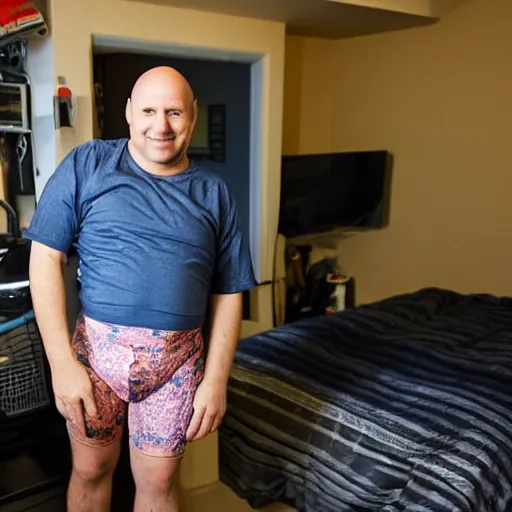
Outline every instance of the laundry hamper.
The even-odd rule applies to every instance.
[[[0,324],[0,416],[13,417],[39,409],[50,404],[49,386],[46,378],[45,361],[41,339],[34,316],[34,312],[31,310],[18,317]]]

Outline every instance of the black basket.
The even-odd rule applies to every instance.
[[[45,370],[45,362],[42,342],[32,311],[13,321],[0,324],[0,331],[4,330],[0,335],[0,414],[8,417],[13,417],[48,406],[51,402]],[[6,325],[15,327],[5,331]]]

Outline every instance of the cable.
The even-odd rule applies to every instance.
[[[278,240],[279,234],[279,230],[277,226],[276,230],[273,259],[272,269],[272,280],[269,281],[269,284],[271,284],[271,292],[272,296],[271,300],[272,310],[272,324],[274,328],[277,326],[276,303],[275,294],[276,296],[276,261]]]
[[[256,284],[255,288],[266,286],[271,286],[271,292],[272,322],[272,326],[275,327],[277,326],[276,305],[275,296],[276,274],[276,260],[279,230],[277,228],[276,232],[274,248],[274,252],[272,268],[272,279],[263,281]]]

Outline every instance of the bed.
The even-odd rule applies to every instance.
[[[432,287],[339,313],[301,320],[240,341],[228,386],[228,409],[219,433],[220,479],[255,509],[280,500],[302,512],[424,511],[435,512],[510,512],[512,508],[512,299],[481,294],[465,295]]]

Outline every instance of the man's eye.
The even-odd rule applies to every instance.
[[[178,117],[182,114],[178,111],[172,111],[168,114],[175,117]]]
[[[145,114],[150,114],[154,111],[151,109],[144,109],[143,112]]]

